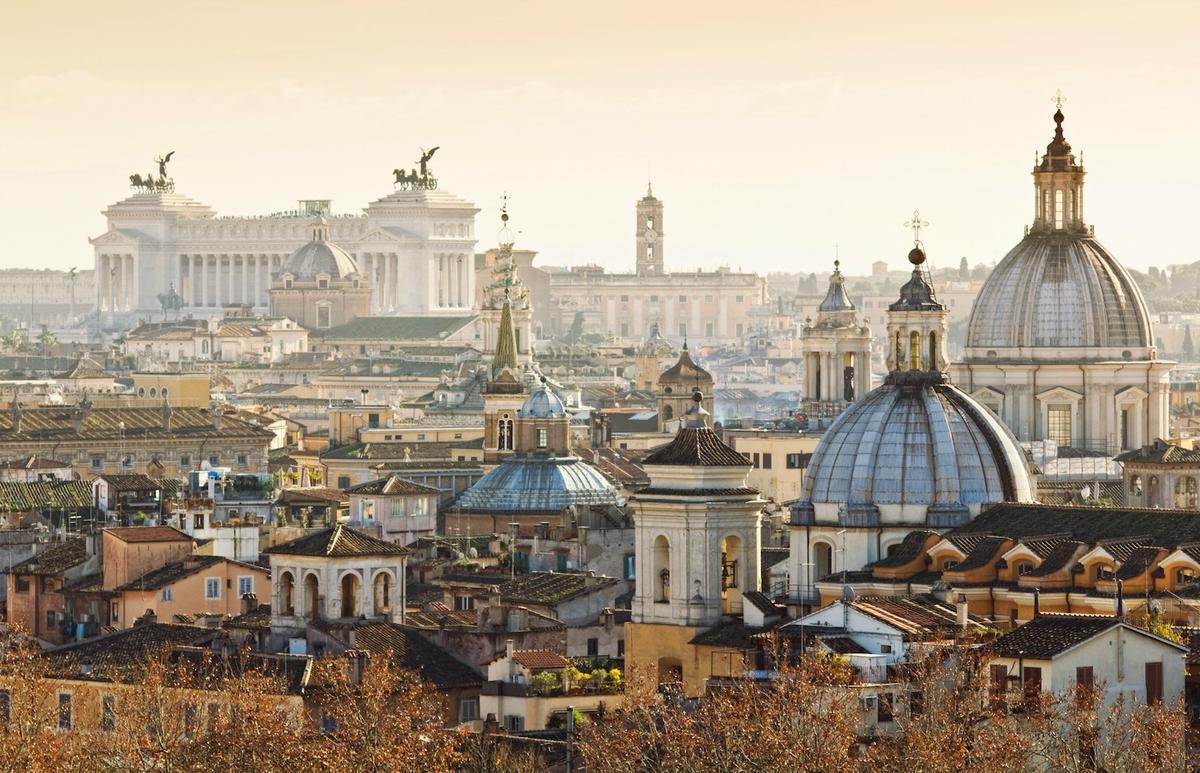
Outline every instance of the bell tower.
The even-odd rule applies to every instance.
[[[636,248],[637,252],[635,264],[637,276],[656,276],[664,274],[663,245],[663,203],[653,195],[649,182],[646,195],[637,203]]]

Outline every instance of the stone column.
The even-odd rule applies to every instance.
[[[131,255],[126,255],[126,261],[128,270],[126,286],[126,307],[129,311],[137,307],[137,277],[134,257]]]
[[[382,307],[381,311],[386,314],[390,312],[392,308],[391,300],[392,276],[392,255],[384,255],[383,277],[383,281],[380,294]]]
[[[211,306],[212,295],[210,292],[210,281],[212,274],[210,265],[211,255],[201,255],[201,270],[203,297],[202,307],[207,308]]]
[[[102,311],[107,309],[107,302],[106,293],[108,274],[108,265],[107,256],[99,255],[96,261],[96,295],[97,309]]]
[[[254,303],[250,297],[250,287],[248,267],[250,256],[244,254],[241,256],[242,260],[241,281],[242,285],[240,294],[242,299],[242,303],[248,305],[253,306]]]

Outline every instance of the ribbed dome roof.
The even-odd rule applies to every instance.
[[[997,266],[982,287],[968,323],[967,348],[1048,347],[1149,347],[1152,343],[1151,324],[1142,295],[1125,268],[1090,235],[1068,232],[1030,232]]]
[[[344,278],[359,271],[352,256],[336,245],[328,242],[328,227],[322,217],[313,226],[312,240],[295,251],[284,261],[280,273],[290,273],[295,278],[301,280],[315,279],[320,273],[335,278]]]
[[[575,457],[537,458],[514,457],[505,461],[487,473],[460,497],[456,506],[458,510],[476,512],[545,513],[557,512],[571,505],[615,506],[623,504],[621,497],[607,479],[592,466]]]
[[[566,411],[561,399],[548,387],[543,376],[543,381],[540,387],[529,396],[518,410],[517,415],[523,418],[560,418],[566,416]]]
[[[691,386],[701,386],[710,385],[714,382],[711,374],[693,361],[685,343],[677,362],[661,374],[657,383],[661,385],[674,384],[683,384]]]
[[[888,504],[967,507],[1001,501],[1033,501],[1033,493],[1022,450],[1004,425],[966,394],[946,383],[928,383],[921,385],[883,385],[850,405],[824,434],[807,468],[802,502],[873,505]]]

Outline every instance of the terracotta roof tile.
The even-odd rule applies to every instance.
[[[278,545],[268,548],[264,552],[270,554],[340,557],[391,555],[400,556],[411,553],[406,547],[378,539],[355,529],[340,524],[335,527],[330,528]]]
[[[117,527],[105,529],[105,532],[126,543],[138,543],[176,541],[192,541],[191,537],[175,528],[168,526],[143,526],[141,527]]]
[[[1119,620],[1111,616],[1068,614],[1043,614],[997,640],[994,646],[995,654],[1007,657],[1042,658],[1049,659],[1120,624]]]
[[[512,659],[519,664],[531,670],[560,669],[567,667],[568,662],[564,656],[552,650],[544,649],[532,649],[528,650],[517,650],[513,652]]]
[[[84,538],[76,538],[65,542],[48,546],[41,552],[13,566],[8,571],[13,574],[58,575],[75,566],[84,562],[87,558],[86,544]]]
[[[710,466],[739,466],[749,468],[752,464],[744,456],[722,441],[712,429],[707,427],[683,427],[671,442],[652,451],[643,461],[643,465]]]

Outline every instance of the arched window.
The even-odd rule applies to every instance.
[[[1067,190],[1067,222],[1072,223],[1076,219],[1075,212],[1075,199],[1073,190]]]
[[[1189,475],[1185,480],[1185,492],[1184,507],[1187,509],[1197,509],[1197,479]]]
[[[1129,490],[1131,495],[1141,496],[1143,492],[1142,480],[1140,475],[1132,475],[1130,479]]]
[[[359,613],[358,596],[359,596],[360,584],[357,574],[350,572],[345,575],[341,581],[341,617],[346,618],[356,617]]]
[[[744,565],[742,558],[743,548],[743,541],[736,536],[727,536],[720,543],[721,557],[721,578],[722,612],[726,614],[734,614],[740,612],[742,600],[741,595],[745,584],[741,575]]]
[[[284,614],[290,615],[295,613],[294,584],[294,578],[291,572],[285,571],[281,573],[279,583],[279,594],[280,602]]]
[[[663,417],[664,421],[669,421],[673,419],[673,407],[669,404],[664,406],[663,411]]]
[[[670,545],[666,536],[660,534],[653,542],[652,582],[656,583],[655,601],[659,603],[666,603],[670,601]]]
[[[937,336],[936,332],[932,331],[929,334],[929,352],[928,354],[929,370],[937,370],[938,355],[937,346]]]
[[[309,573],[304,580],[304,609],[306,614],[311,618],[316,619],[320,617],[319,598],[319,582],[315,574]]]
[[[910,333],[910,357],[909,370],[920,370],[922,365],[921,350],[921,335],[917,330]]]
[[[1064,198],[1062,189],[1057,189],[1055,192],[1055,229],[1061,229],[1064,227]]]
[[[1047,188],[1043,193],[1042,212],[1044,221],[1051,222],[1050,192]]]
[[[902,334],[898,331],[896,335],[895,350],[895,369],[903,369],[904,358],[903,353],[904,352]]]
[[[514,424],[512,419],[508,418],[508,414],[504,414],[498,421],[497,434],[497,448],[500,450],[513,450],[513,436]]]
[[[209,353],[209,343],[207,339],[202,339],[201,348],[201,353]]]
[[[815,542],[812,547],[813,575],[809,579],[813,582],[819,581],[833,573],[833,547],[829,543],[823,542]]]

